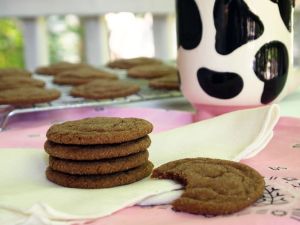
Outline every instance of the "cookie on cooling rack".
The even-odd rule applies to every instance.
[[[21,87],[23,88],[11,89],[0,91],[0,104],[17,105],[17,106],[22,105],[29,105],[33,104],[49,102],[53,100],[57,99],[60,97],[60,93],[58,90],[52,89],[45,89],[37,87]]]
[[[169,75],[164,77],[153,79],[149,81],[149,87],[156,89],[174,90],[179,90],[180,88],[179,79],[177,75],[178,74],[172,74],[174,75]]]
[[[135,57],[137,58],[123,59],[119,59],[112,61],[107,64],[108,67],[112,68],[125,69],[129,69],[133,67],[141,65],[154,64],[160,64],[163,62],[160,60],[155,58],[143,57]]]
[[[126,81],[116,80],[105,80],[101,79],[101,80],[97,79],[90,82],[86,84],[80,85],[72,88],[70,94],[71,95],[75,97],[81,97],[89,99],[111,99],[121,97],[125,97],[136,93],[139,92],[140,88],[137,84],[131,83]]]
[[[127,72],[128,76],[133,78],[137,78],[150,79],[157,78],[177,73],[177,69],[175,67],[164,64],[156,64],[154,65],[143,65],[130,68]]]
[[[22,76],[20,77],[30,77],[32,75],[31,72],[28,71],[24,69],[14,68],[1,68],[0,71],[0,78],[3,77]]]
[[[1,77],[0,78],[0,91],[3,90],[19,88],[26,87],[39,87],[41,88],[45,86],[45,82],[41,80],[37,79],[34,79],[30,77],[22,76],[11,76],[3,77],[5,76]]]
[[[84,63],[75,63],[63,62],[59,62],[46,66],[41,66],[37,68],[36,67],[35,73],[45,75],[53,75],[53,76],[57,75],[57,74],[65,71],[77,69],[85,67],[90,67],[90,66]]]
[[[109,72],[93,68],[85,67],[87,68],[81,68],[74,70],[70,70],[62,72],[57,74],[54,79],[53,82],[57,84],[70,85],[77,85],[84,84],[96,79],[104,79],[115,80],[119,78],[116,75]]]

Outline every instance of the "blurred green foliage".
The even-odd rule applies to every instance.
[[[77,55],[79,60],[83,58],[82,41],[83,31],[80,25],[80,21],[73,17],[67,16],[51,16],[46,18],[48,36],[49,58],[50,63],[53,63],[64,60],[68,60],[68,56],[72,56]],[[8,67],[12,67],[23,68],[25,63],[23,56],[24,42],[21,29],[21,21],[17,19],[10,19],[0,19],[0,68]],[[73,36],[77,36],[79,41],[71,45],[66,46],[64,42],[66,36],[71,33],[75,35]]]
[[[0,68],[7,67],[15,67],[22,68],[24,67],[23,52],[23,39],[20,28],[20,25],[18,21],[14,19],[0,19]]]

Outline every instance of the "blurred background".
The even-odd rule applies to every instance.
[[[155,56],[155,46],[153,21],[154,17],[152,13],[139,13],[122,12],[118,13],[107,13],[102,16],[107,30],[108,56],[108,60],[112,60],[118,58],[128,58],[140,56]],[[54,63],[63,60],[73,62],[86,61],[85,49],[86,47],[85,39],[84,20],[80,16],[73,14],[65,15],[47,15],[43,17],[43,21],[47,36],[47,58],[46,63]],[[26,63],[24,59],[24,46],[25,42],[23,33],[24,25],[24,21],[17,17],[2,17],[0,12],[0,67],[25,67]],[[168,26],[172,27],[167,31],[171,37],[168,37],[169,50],[168,58],[172,59],[176,59],[176,44],[175,19],[175,15],[168,15]],[[294,45],[295,65],[300,65],[300,9],[299,7],[300,1],[297,1],[298,7],[296,11],[294,20],[295,24],[295,43]],[[4,4],[5,0],[0,0],[0,6]]]

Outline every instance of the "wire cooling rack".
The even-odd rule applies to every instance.
[[[161,90],[149,88],[147,80],[139,79],[131,79],[126,76],[126,71],[118,70],[113,70],[119,77],[121,79],[127,80],[135,83],[140,86],[140,90],[138,93],[125,97],[116,98],[112,99],[98,100],[89,100],[82,98],[73,97],[69,95],[70,89],[71,91],[71,86],[65,85],[57,85],[52,82],[53,76],[38,75],[36,74],[32,77],[42,80],[46,83],[46,88],[55,88],[61,92],[61,97],[54,101],[48,103],[38,104],[22,107],[15,107],[8,105],[0,105],[0,131],[4,130],[10,118],[16,115],[20,114],[45,111],[65,109],[85,107],[100,106],[105,106],[135,102],[162,99],[178,97],[182,96],[181,92],[176,90]]]

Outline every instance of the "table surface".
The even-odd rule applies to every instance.
[[[264,171],[264,175],[269,179],[268,182],[273,182],[274,172],[280,179],[281,183],[276,183],[276,185],[282,185],[282,190],[290,187],[291,183],[285,180],[292,176],[295,187],[300,187],[300,178],[297,174],[299,171],[294,170],[296,161],[291,158],[297,159],[294,155],[290,154],[290,158],[278,156],[278,146],[294,152],[291,146],[296,143],[300,143],[300,139],[297,135],[300,131],[300,119],[288,119],[282,118],[275,131],[275,138],[267,148],[264,156],[259,156],[255,159],[246,163]],[[166,224],[171,221],[174,224],[185,224],[194,225],[199,224],[199,217],[192,215],[185,215],[174,213],[169,206],[159,206],[152,208],[131,207],[120,211],[111,216],[100,219],[91,223],[95,225],[108,224],[139,224],[143,223],[144,225],[151,224]],[[217,225],[218,224],[240,224],[241,216],[243,216],[243,220],[247,220],[258,223],[255,224],[264,224],[267,220],[272,221],[272,225],[275,224],[299,224],[300,218],[300,210],[295,210],[300,208],[300,202],[297,202],[294,210],[290,204],[288,209],[285,204],[283,207],[278,204],[273,207],[279,207],[273,210],[269,209],[261,212],[256,208],[251,208],[233,217],[219,217],[208,220],[201,219],[201,224]],[[132,108],[133,110],[138,109],[142,112],[141,108],[164,109],[185,114],[190,114],[195,111],[192,106],[182,97],[168,99],[156,100],[117,105],[117,107],[128,109]],[[291,117],[300,117],[300,88],[279,103],[281,110],[281,115]],[[268,172],[272,168],[285,168],[280,166],[284,164],[289,159],[292,163],[288,166],[289,174],[286,170],[280,171],[274,171]],[[273,158],[268,163],[264,163],[266,158],[272,155],[277,155],[272,163]],[[278,212],[286,212],[285,217],[271,215]],[[159,219],[153,220],[145,219],[160,214]],[[9,133],[13,130],[3,131],[2,140],[6,137],[5,133]],[[171,128],[172,124],[171,119],[167,119],[168,122]],[[284,192],[286,199],[291,196]],[[13,121],[10,127],[14,127],[16,125]],[[26,119],[27,115],[20,115]],[[20,133],[23,128],[18,128]],[[291,192],[296,190],[299,192],[300,189],[296,189]],[[296,124],[292,128],[291,125]],[[31,137],[39,137],[35,135]],[[135,219],[133,222],[133,215]],[[286,161],[280,161],[281,159]]]

